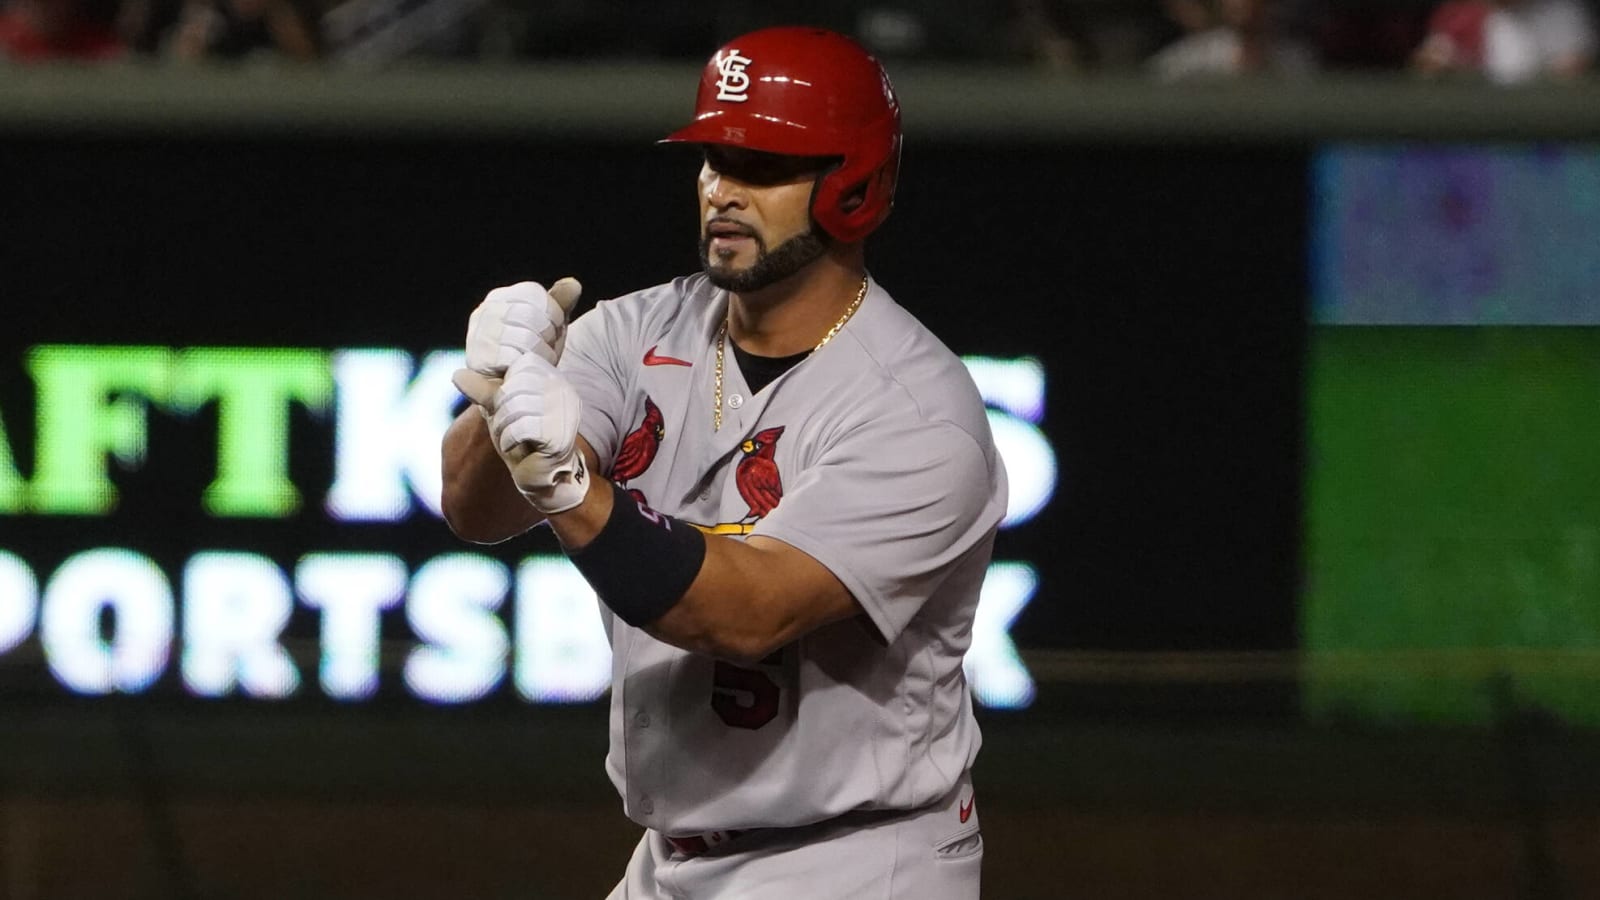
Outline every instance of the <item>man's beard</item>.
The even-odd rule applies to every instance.
[[[748,269],[733,271],[713,263],[710,250],[711,238],[708,234],[700,239],[700,253],[703,267],[711,282],[719,288],[738,293],[757,291],[776,283],[794,274],[825,254],[828,249],[828,241],[813,228],[785,241],[769,252],[764,241],[757,235],[750,235],[757,245],[757,259]]]

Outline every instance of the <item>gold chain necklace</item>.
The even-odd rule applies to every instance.
[[[719,329],[717,337],[717,352],[714,381],[714,431],[720,431],[722,420],[724,365],[724,353],[729,320],[725,317]],[[854,314],[864,299],[868,286],[868,279],[864,276],[854,299],[841,316],[809,353],[814,353],[831,341]]]

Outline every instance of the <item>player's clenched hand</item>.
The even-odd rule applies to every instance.
[[[501,381],[465,367],[452,375],[457,388],[484,408],[493,444],[506,463],[518,488],[539,511],[550,515],[581,505],[587,492],[588,474],[577,442],[581,405],[577,391],[550,362],[537,353],[525,353],[510,365]]]
[[[538,283],[529,281],[491,290],[470,316],[466,342],[466,368],[493,377],[502,375],[517,358],[528,352],[537,354],[552,364],[557,363],[564,347],[567,321],[581,294],[581,286],[575,278],[567,277],[556,282],[547,290]]]

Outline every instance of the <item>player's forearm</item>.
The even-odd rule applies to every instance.
[[[515,486],[504,462],[495,451],[482,416],[476,407],[468,406],[447,429],[442,446],[442,512],[451,530],[462,539],[479,543],[496,543],[525,532],[543,519]]]
[[[708,534],[705,543],[705,557],[691,585],[667,610],[644,628],[654,637],[679,648],[749,666],[822,626],[863,613],[855,599],[830,571],[806,554],[782,542],[759,537],[743,540]]]
[[[687,650],[750,666],[769,656],[774,651],[833,619],[846,617],[856,611],[853,601],[841,586],[836,594],[808,579],[794,581],[784,580],[789,564],[779,552],[723,536],[707,536],[705,562],[686,594],[645,630],[659,640]]]
[[[644,629],[659,640],[695,652],[742,663],[753,663],[818,627],[862,613],[862,609],[833,572],[806,553],[781,541],[756,535],[744,540],[704,533],[691,524],[649,508],[615,483],[596,474],[602,470],[592,449],[580,436],[577,441],[590,474],[582,502],[547,517],[568,556],[606,604],[623,622]]]

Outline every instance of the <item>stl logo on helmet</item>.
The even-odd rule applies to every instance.
[[[719,54],[716,64],[720,76],[717,82],[718,93],[717,97],[718,101],[744,102],[748,100],[747,91],[750,84],[750,78],[745,70],[752,60],[739,54],[736,48],[728,48],[725,54]]]

